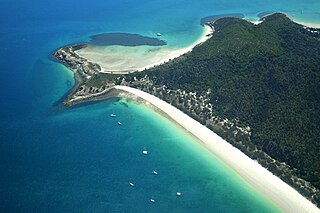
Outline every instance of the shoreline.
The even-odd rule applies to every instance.
[[[187,47],[180,49],[172,50],[168,50],[167,56],[164,58],[159,58],[159,61],[151,63],[147,65],[139,67],[139,66],[134,68],[130,70],[126,68],[122,70],[109,70],[102,65],[98,62],[101,68],[100,73],[115,74],[127,74],[136,72],[140,72],[166,63],[183,55],[192,51],[194,47],[203,43],[213,36],[214,30],[213,26],[209,25],[211,24],[209,23],[203,25],[204,30],[200,38],[196,41]],[[319,28],[320,30],[320,24],[312,23],[305,22],[293,19],[293,21],[306,27],[311,28]],[[93,61],[95,60],[89,59],[78,52],[80,50],[76,50],[75,53],[76,54],[80,57],[85,59],[89,62],[94,63],[97,63]],[[257,25],[263,22],[264,21],[260,19],[258,20],[247,20],[250,22],[256,25]]]
[[[307,28],[313,28],[320,29],[320,23],[311,23],[298,20],[292,19],[295,23],[299,24]],[[246,20],[248,21],[254,24],[254,25],[258,25],[262,23],[264,21],[262,20]]]
[[[299,24],[309,28],[313,28],[320,29],[320,23],[312,23],[298,20],[294,20],[295,22]]]
[[[73,58],[69,62],[64,56],[66,55],[53,55],[56,60],[54,60],[63,64],[67,67],[74,73],[75,77],[75,83],[74,87],[70,90],[67,97],[63,103],[64,106],[69,107],[83,103],[99,101],[113,97],[118,97],[119,91],[113,87],[115,85],[114,80],[106,81],[107,88],[100,86],[88,86],[84,83],[77,84],[78,80],[76,78],[77,76],[81,78],[80,80],[87,79],[86,77],[91,77],[97,74],[101,73],[102,67],[77,55],[74,51],[78,49],[79,44],[74,44],[74,45],[61,48],[63,50],[70,49],[66,52],[68,56],[78,56]],[[198,40],[188,47],[180,49],[181,53],[175,56],[178,57],[192,50],[196,46],[204,42],[209,39],[212,35],[214,28],[211,28],[211,25],[206,25],[202,35]],[[229,165],[235,171],[240,174],[238,171],[227,163],[227,160],[222,159],[222,157],[218,156],[221,159]],[[99,71],[91,72],[95,65],[100,69]],[[250,177],[245,178],[243,175],[239,175],[243,178],[250,183]],[[185,121],[178,125],[190,132],[187,128],[182,125]],[[210,150],[212,149],[208,145],[202,144]],[[88,66],[84,67],[84,63],[91,66],[87,70]],[[167,118],[171,118],[170,112],[168,113]],[[284,182],[279,178],[278,178],[282,185]],[[296,188],[297,190],[301,189],[301,185]],[[161,113],[161,110],[157,110],[163,115],[166,113]],[[125,73],[113,73],[116,74],[127,74]],[[265,169],[257,163],[262,169],[267,170]],[[207,33],[212,33],[208,37]],[[260,182],[260,187],[264,184]],[[199,137],[195,135],[196,138],[201,138]],[[288,187],[292,188],[288,184],[287,188]],[[157,65],[150,65],[151,67]],[[304,197],[303,196],[299,194],[300,197]],[[313,199],[310,196],[309,199]],[[248,157],[245,155],[246,159]],[[271,176],[273,174],[270,172]],[[268,192],[271,194],[273,192]],[[79,90],[80,84],[81,86]],[[294,192],[298,193],[297,191]]]
[[[209,129],[193,119],[175,107],[150,94],[144,92],[140,90],[125,86],[114,86],[115,89],[119,91],[121,97],[121,91],[132,94],[155,106],[163,115],[172,119],[176,123],[198,139],[201,144],[230,167],[241,177],[258,191],[268,198],[285,212],[320,212],[320,210],[312,203],[287,184],[256,162],[250,158]]]
[[[163,54],[163,56],[158,58],[160,59],[159,60],[155,62],[151,62],[150,64],[138,66],[132,69],[133,70],[128,70],[128,68],[123,68],[123,70],[113,70],[103,67],[103,65],[102,64],[98,62],[94,62],[93,58],[90,59],[84,55],[78,52],[82,50],[76,50],[75,52],[79,57],[83,58],[92,63],[97,63],[99,64],[101,68],[100,73],[115,74],[125,74],[144,71],[144,70],[152,68],[168,62],[181,56],[187,53],[192,51],[194,47],[201,44],[211,38],[214,31],[213,27],[206,23],[203,27],[203,31],[201,36],[194,42],[190,45],[184,48],[180,49],[168,50],[164,48],[158,52]],[[157,59],[157,56],[153,58]],[[98,55],[101,53],[97,53]]]
[[[189,46],[188,47],[173,51],[175,53],[171,56],[166,58],[161,60],[161,61],[148,65],[144,67],[139,68],[137,71],[142,71],[153,67],[158,66],[164,63],[166,63],[187,53],[192,51],[194,47],[203,43],[212,37],[214,31],[213,27],[212,27],[207,24],[204,25],[204,30],[202,35],[199,39]]]

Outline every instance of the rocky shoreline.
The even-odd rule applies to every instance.
[[[76,52],[78,50],[86,47],[89,45],[80,43],[81,44],[74,44],[63,47],[59,49],[52,54],[53,58],[58,62],[64,65],[74,73],[75,84],[69,93],[67,97],[63,102],[63,105],[67,106],[71,106],[77,104],[90,101],[99,100],[94,97],[100,96],[96,93],[108,93],[111,88],[114,85],[110,85],[110,88],[102,90],[101,88],[91,87],[87,87],[84,83],[85,81],[101,71],[101,67],[98,64],[91,62],[84,58],[79,56]],[[108,98],[106,97],[102,97],[101,99]]]

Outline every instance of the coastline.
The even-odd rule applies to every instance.
[[[139,71],[143,71],[150,68],[157,66],[179,57],[187,53],[192,51],[195,46],[199,45],[207,40],[212,37],[213,29],[210,24],[205,24],[201,35],[198,40],[191,44],[187,47],[180,49],[174,49],[162,48],[153,52],[153,51],[144,48],[147,46],[139,47],[110,46],[106,46],[105,49],[96,48],[96,47],[89,46],[84,49],[80,49],[75,51],[78,56],[92,63],[98,63],[101,67],[100,73],[117,74],[126,74]],[[151,57],[144,57],[147,52]],[[126,56],[123,55],[124,52]]]
[[[140,98],[156,107],[163,115],[169,117],[186,130],[201,141],[201,144],[230,167],[241,177],[245,180],[252,186],[268,198],[286,212],[320,212],[318,208],[294,189],[253,160],[224,140],[212,131],[173,106],[150,94],[144,92],[140,90],[124,86],[114,86],[115,89],[119,91],[120,96],[126,96],[120,92],[129,93]]]
[[[253,18],[253,19],[248,18],[250,17],[245,17],[245,21],[246,20],[256,25],[257,25],[263,22],[264,20],[262,19],[266,18],[266,17],[276,13],[283,13],[293,21],[296,23],[301,25],[307,28],[313,28],[320,29],[320,22],[312,22],[306,21],[302,19],[297,18],[287,13],[282,12],[278,11],[267,11],[256,15],[258,19]]]
[[[312,28],[316,28],[320,29],[320,23],[313,23],[297,20],[292,19],[297,23],[300,24],[306,27]]]
[[[113,97],[118,97],[119,92],[117,89],[113,89],[113,86],[117,84],[128,85],[132,86],[131,84],[127,84],[117,81],[119,75],[114,75],[102,74],[100,75],[102,67],[96,64],[81,57],[75,54],[74,50],[76,50],[79,44],[75,44],[74,46],[67,46],[60,49],[68,49],[71,51],[67,52],[67,56],[78,56],[73,58],[69,62],[69,58],[65,58],[64,55],[55,55],[56,60],[64,65],[74,72],[74,74],[80,76],[85,82],[79,85],[75,84],[75,85],[67,97],[63,104],[68,107],[79,104],[87,102],[91,102],[98,101]],[[175,57],[179,57],[180,55],[192,50],[195,46],[200,44],[210,38],[213,35],[207,36],[208,31],[210,33],[215,29],[210,29],[210,25],[208,26],[206,25],[203,33],[201,37],[195,42],[187,48],[183,48],[180,53]],[[98,86],[91,84],[90,85],[86,84],[86,79],[95,78],[95,76],[109,76],[103,81],[104,85],[98,85]],[[302,185],[295,187],[298,190],[306,188]],[[307,197],[312,200],[313,197],[303,194]],[[91,67],[96,67],[96,70],[92,71]],[[247,177],[248,179],[247,182],[250,182],[250,177]],[[116,74],[127,74],[125,73],[113,73]],[[287,177],[292,180],[292,176]],[[260,186],[264,184],[260,182]],[[76,79],[76,84],[79,79]],[[151,67],[157,65],[150,65]],[[186,129],[182,124],[181,126]],[[159,62],[160,64],[165,62]],[[87,66],[82,66],[85,64]],[[207,147],[209,145],[204,145]],[[283,175],[278,177],[283,177]],[[268,192],[271,194],[273,192]]]
[[[91,92],[91,88],[85,88],[84,81],[99,73],[106,74],[125,74],[132,73],[131,71],[111,72],[105,70],[101,65],[94,62],[78,54],[77,51],[88,46],[87,44],[81,43],[78,44],[74,44],[63,47],[54,52],[51,56],[53,60],[64,65],[65,66],[74,73],[75,84],[70,90],[63,101],[63,105],[68,107],[79,104],[89,102],[100,101],[115,96],[114,91],[115,90],[111,88],[116,84],[110,84],[104,89],[93,87],[95,91],[98,90],[98,92]],[[188,47],[172,52],[169,57],[155,63],[151,64],[150,63],[147,67],[143,67],[136,72],[142,71],[149,68],[160,65],[185,54],[192,51],[194,47],[203,43],[212,37],[214,32],[214,27],[209,23],[203,26],[204,30],[200,38]],[[85,92],[79,91],[79,87],[84,87],[83,89],[89,89]],[[95,69],[90,68],[95,66]]]
[[[135,58],[134,54],[140,54],[136,52],[143,51],[141,50],[131,51],[127,52],[128,58],[123,57],[121,48],[119,54],[112,50],[105,51],[90,49],[90,47],[85,47],[88,48],[87,52],[82,49],[76,50],[74,53],[91,63],[95,63],[99,64],[101,69],[99,73],[116,74],[127,74],[135,72],[140,72],[160,65],[166,63],[183,55],[189,52],[191,52],[194,47],[203,43],[212,37],[214,30],[213,26],[208,23],[203,25],[204,30],[201,36],[198,40],[191,44],[187,47],[180,49],[175,49],[171,50],[167,49],[161,49],[152,56],[152,60],[145,58]],[[310,28],[320,28],[320,24],[309,23],[297,20],[293,20],[297,23]],[[254,24],[257,25],[263,22],[263,20],[255,20],[249,21]],[[105,63],[109,67],[103,67]],[[144,61],[142,63],[138,61]],[[129,66],[127,65],[132,64]]]
[[[179,57],[187,53],[192,51],[194,47],[203,43],[209,39],[210,38],[211,38],[214,31],[213,27],[212,27],[207,24],[204,25],[204,30],[202,35],[199,39],[189,46],[185,48],[178,50],[173,51],[171,55],[171,56],[168,57],[160,61],[149,65],[144,67],[139,68],[137,71],[142,71],[162,64]]]

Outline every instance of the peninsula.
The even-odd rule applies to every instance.
[[[192,52],[186,52],[181,56],[170,59],[170,63],[166,63],[138,72],[128,72],[124,74],[104,73],[100,65],[81,56],[76,53],[80,49],[87,47],[87,44],[77,44],[64,47],[54,53],[55,59],[62,63],[74,72],[77,83],[63,104],[69,106],[87,101],[101,100],[108,97],[119,96],[122,90],[137,94],[127,87],[120,87],[115,85],[132,87],[156,96],[179,109],[203,125],[199,130],[207,127],[287,183],[317,205],[320,205],[320,163],[318,159],[318,154],[320,150],[319,136],[320,112],[320,86],[320,30],[303,26],[293,22],[283,14],[276,13],[269,16],[263,17],[260,24],[256,25],[238,18],[224,18],[206,23],[214,32],[204,36],[207,41],[199,45],[194,46]],[[269,184],[259,189],[286,211],[291,211],[293,206],[307,212],[318,212],[318,209],[298,194],[290,203],[285,199],[291,191],[279,185],[275,186],[279,191],[279,195],[274,197],[266,192],[272,181],[260,182],[256,179],[256,185]],[[249,182],[250,177],[244,172],[236,169],[237,165],[224,158],[221,150],[219,155],[217,151],[211,150],[223,159],[242,176]],[[262,175],[258,169],[250,172]],[[205,141],[201,136],[196,135],[200,140]],[[246,167],[244,163],[237,167]]]

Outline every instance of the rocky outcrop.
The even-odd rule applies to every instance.
[[[79,56],[76,52],[78,50],[87,47],[87,44],[73,44],[75,45],[70,45],[59,49],[55,52],[53,54],[54,59],[63,64],[68,68],[73,71],[76,83],[64,102],[63,103],[68,106],[81,102],[80,100],[84,100],[88,98],[92,95],[103,92],[102,89],[93,87],[88,87],[82,84],[85,81],[101,71],[101,67],[98,64],[91,62],[84,58]]]
[[[98,64],[91,62],[84,58],[79,56],[75,51],[83,48],[87,46],[86,44],[78,44],[74,45],[68,46],[58,49],[53,55],[55,59],[62,63],[67,67],[73,71],[75,73],[79,75],[79,77],[84,79],[88,78],[97,73],[101,71],[101,67]]]

